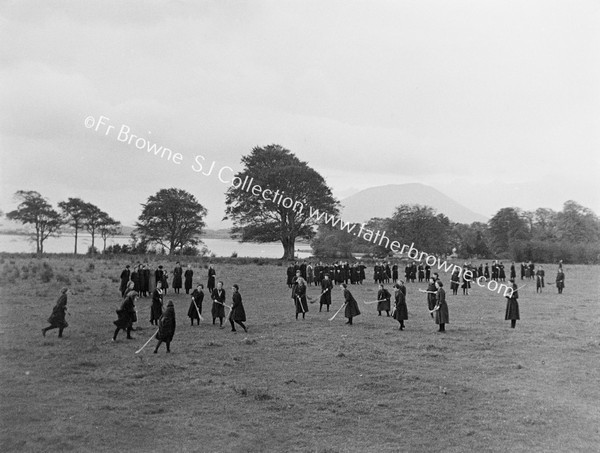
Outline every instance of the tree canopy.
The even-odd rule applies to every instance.
[[[32,238],[36,244],[36,253],[40,256],[43,252],[43,248],[44,242],[48,237],[57,233],[63,223],[63,220],[58,212],[54,210],[45,198],[35,191],[27,191],[21,190],[16,192],[15,198],[21,201],[16,210],[10,212],[5,215],[8,219],[22,222],[24,224],[30,224],[34,226],[34,231]]]
[[[79,198],[68,198],[68,200],[59,202],[58,205],[62,212],[66,223],[67,224],[75,229],[75,235],[74,254],[77,254],[78,235],[79,231],[84,227],[85,221],[85,217],[86,203]]]
[[[234,176],[237,181],[252,181],[252,187],[260,186],[254,194],[241,184],[231,185],[226,193],[226,212],[225,219],[232,219],[234,223],[232,233],[242,241],[264,242],[281,241],[284,250],[283,259],[293,259],[296,238],[311,239],[315,234],[315,227],[318,223],[316,219],[310,216],[311,210],[334,215],[338,213],[338,203],[322,176],[305,162],[298,159],[293,153],[279,145],[270,145],[263,147],[255,147],[252,152],[240,159],[245,168]],[[290,200],[288,207],[284,206],[286,199]]]
[[[195,247],[200,242],[199,237],[205,225],[204,218],[208,211],[198,202],[194,196],[185,190],[173,188],[159,190],[155,195],[150,196],[145,204],[136,224],[137,232],[143,242],[157,244],[167,249],[170,254],[189,246]]]

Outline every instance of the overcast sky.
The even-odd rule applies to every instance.
[[[339,198],[363,188],[392,183],[421,182],[439,189],[471,209],[488,216],[505,206],[561,208],[563,202],[572,198],[600,214],[600,1],[585,1],[328,1],[56,1],[0,2],[0,209],[5,212],[17,207],[12,195],[18,190],[37,190],[54,204],[71,196],[92,202],[125,224],[132,224],[141,211],[140,204],[161,188],[178,187],[192,192],[208,209],[208,228],[223,227],[225,185],[215,175],[203,176],[192,170],[196,154],[204,156],[206,164],[240,169],[240,158],[256,146],[280,143],[322,174]],[[178,166],[118,140],[118,130],[124,125],[146,141],[170,148],[184,157]],[[83,123],[89,115],[97,121],[90,130]],[[109,118],[104,126],[96,124],[100,115]]]

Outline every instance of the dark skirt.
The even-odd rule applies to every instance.
[[[213,302],[211,313],[213,318],[224,318],[225,316],[225,308],[223,304]]]
[[[357,302],[353,299],[346,303],[345,313],[345,317],[348,318],[354,317],[360,315],[361,313],[358,306]]]
[[[438,324],[445,324],[449,323],[449,314],[448,307],[446,302],[444,302],[440,304],[439,309],[435,311],[435,323]]]
[[[407,305],[405,301],[401,301],[396,303],[396,306],[394,314],[394,319],[398,320],[399,321],[408,319],[408,314]]]
[[[296,309],[296,314],[308,312],[309,311],[306,296],[296,296],[294,297]]]
[[[505,316],[505,320],[520,320],[519,307],[517,299],[512,298],[508,298],[507,301],[506,311]]]
[[[377,310],[380,311],[389,311],[391,308],[390,302],[389,298],[377,303]]]
[[[246,316],[245,311],[243,306],[240,301],[239,306],[236,306],[236,308],[231,310],[230,317],[231,320],[241,322],[245,322],[246,320]]]
[[[187,316],[192,319],[200,319],[198,313],[199,311],[201,315],[202,309],[202,303],[196,303],[192,300],[189,307]]]
[[[161,304],[153,303],[151,306],[151,316],[150,321],[158,321],[162,315],[162,306]]]
[[[430,311],[434,309],[436,305],[436,295],[434,294],[428,293],[427,296],[428,304],[428,308]]]

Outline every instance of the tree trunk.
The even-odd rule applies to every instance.
[[[95,254],[95,245],[94,247],[95,241],[95,231],[91,233],[92,239],[91,249],[91,253],[92,255]]]
[[[78,234],[78,230],[79,229],[75,228],[75,238],[74,251],[74,255],[77,255],[77,250]]]
[[[106,247],[106,243],[107,237],[103,237],[103,252],[101,253],[105,254]]]
[[[282,258],[282,259],[289,260],[294,260],[295,258],[295,238],[282,238],[282,240],[281,240],[284,250],[284,254]]]
[[[40,242],[41,237],[40,232],[38,227],[36,225],[36,255],[39,257],[41,257],[41,240]]]

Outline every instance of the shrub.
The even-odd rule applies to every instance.
[[[57,274],[56,277],[57,282],[61,283],[65,285],[70,286],[71,284],[70,278],[66,275],[61,273],[59,274]]]
[[[93,262],[89,262],[86,268],[87,273],[88,272],[93,272],[95,269],[95,264]]]
[[[54,273],[52,267],[47,263],[43,263],[42,269],[40,273],[40,278],[43,283],[47,283],[51,281],[54,276]]]

